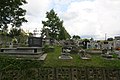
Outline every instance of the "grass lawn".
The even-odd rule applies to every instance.
[[[22,69],[33,68],[48,67],[101,67],[116,68],[120,68],[120,60],[106,60],[102,57],[99,55],[90,55],[92,56],[90,60],[83,60],[79,58],[81,57],[77,54],[72,54],[70,55],[74,58],[71,60],[61,60],[58,58],[61,53],[61,47],[55,47],[55,51],[53,52],[49,52],[46,59],[44,60],[46,61],[32,60],[28,59],[22,60],[18,60],[13,57],[14,58],[12,58],[8,56],[0,56],[0,70],[2,70],[6,68],[8,69],[9,68],[14,69],[12,68],[17,69]]]
[[[71,60],[61,60],[58,58],[61,53],[61,48],[60,47],[56,47],[54,52],[52,52],[48,53],[48,55],[45,61],[44,62],[43,66],[46,67],[60,67],[64,66],[77,67],[111,67],[120,68],[120,60],[106,60],[102,57],[99,55],[92,55],[91,59],[89,60],[83,60],[79,58],[81,57],[77,54],[72,54],[70,55],[74,58]]]

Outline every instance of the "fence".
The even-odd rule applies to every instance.
[[[0,80],[120,80],[120,69],[104,68],[87,68],[79,67],[81,68],[71,67],[60,67],[56,68],[46,67],[43,67],[39,68],[35,68],[20,70],[4,70],[0,71]]]

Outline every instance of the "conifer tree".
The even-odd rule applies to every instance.
[[[65,39],[70,37],[70,36],[63,26],[63,20],[60,20],[60,19],[57,15],[53,9],[51,10],[49,11],[51,12],[47,12],[46,15],[47,21],[42,21],[43,26],[42,31],[41,37],[42,36],[43,37],[47,36],[48,33],[50,37],[56,39],[56,40],[60,40]]]

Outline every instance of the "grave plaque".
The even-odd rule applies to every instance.
[[[42,38],[40,37],[29,37],[28,40],[28,46],[31,47],[42,47]]]

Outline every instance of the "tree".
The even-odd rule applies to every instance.
[[[82,43],[83,43],[83,48],[86,49],[87,49],[87,43],[90,42],[89,39],[84,39]]]
[[[90,41],[94,41],[93,37],[92,39],[91,37]]]
[[[20,35],[21,33],[21,29],[13,28],[12,28],[9,33],[9,36],[13,38]]]
[[[115,39],[111,38],[108,38],[107,41],[113,41]]]
[[[68,39],[66,38],[70,39],[71,37],[67,31],[66,31],[64,27],[61,27],[60,34],[59,35],[59,39],[61,40]]]
[[[29,32],[28,35],[29,37],[33,37],[33,33]]]
[[[21,30],[20,35],[16,37],[18,41],[18,42],[22,44],[22,46],[25,45],[28,38],[28,36],[26,32],[22,29]]]
[[[53,9],[51,10],[49,10],[51,11],[46,13],[46,18],[49,20],[45,21],[42,21],[43,26],[41,36],[43,37],[48,36],[55,39],[60,40],[58,39],[62,40],[60,39],[65,39],[69,37],[70,36],[67,32],[63,26],[63,21],[59,19],[59,18],[56,13],[55,13]]]
[[[3,31],[7,29],[10,24],[12,27],[20,27],[21,26],[23,22],[27,22],[27,21],[24,16],[25,16],[26,10],[22,9],[22,7],[21,6],[26,3],[28,3],[24,0],[0,0],[0,27]]]
[[[71,38],[76,39],[80,39],[80,36],[78,35],[73,35],[73,37]]]

